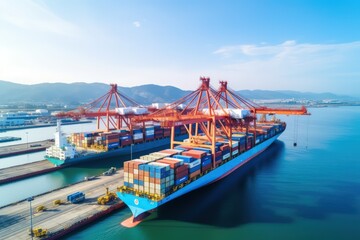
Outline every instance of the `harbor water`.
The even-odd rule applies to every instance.
[[[254,159],[251,166],[245,169],[240,169],[225,178],[166,204],[135,228],[127,229],[121,226],[121,222],[132,215],[127,207],[66,237],[68,239],[267,239],[360,239],[360,162],[357,149],[360,145],[360,132],[358,128],[360,121],[360,107],[332,107],[330,108],[310,108],[311,116],[281,116],[280,118],[287,122],[287,129],[269,149]],[[109,159],[94,163],[66,168],[55,172],[8,184],[0,185],[0,194],[3,202],[11,202],[11,195],[17,195],[19,200],[48,189],[63,186],[87,176],[103,171],[113,164],[121,165],[122,159]],[[30,186],[36,186],[36,190]]]

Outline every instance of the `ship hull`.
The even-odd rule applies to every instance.
[[[172,200],[190,192],[197,189],[219,180],[225,177],[230,174],[237,169],[245,165],[249,162],[255,157],[264,151],[279,137],[281,133],[272,137],[257,145],[229,161],[211,171],[168,196],[165,197],[159,201],[153,201],[145,197],[141,197],[130,194],[123,192],[117,192],[118,197],[129,207],[133,214],[134,219],[135,219],[143,214],[152,210]]]
[[[148,151],[155,148],[169,146],[170,142],[170,138],[161,138],[163,139],[158,139],[151,141],[135,144],[127,146],[109,151],[103,152],[87,152],[87,155],[83,155],[75,157],[70,159],[62,160],[52,157],[45,156],[45,158],[56,166],[67,166],[71,165],[90,161],[101,158],[107,158],[119,156],[130,155],[132,151],[133,154],[145,151]],[[181,135],[176,137],[177,141],[181,141],[189,136],[187,135]]]

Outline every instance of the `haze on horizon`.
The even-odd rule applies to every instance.
[[[187,90],[193,90],[199,85],[199,76],[209,76],[214,87],[218,85],[218,80],[227,80],[231,89],[291,90],[313,92],[330,92],[360,97],[360,31],[357,30],[360,25],[360,1],[353,0],[298,0],[288,1],[272,0],[237,1],[223,0],[206,1],[202,0],[149,1],[143,0],[65,1],[5,0],[0,2],[0,79],[23,84],[31,84],[47,82],[91,82],[114,83],[127,87],[146,84],[171,85]]]

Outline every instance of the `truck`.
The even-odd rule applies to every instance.
[[[37,237],[44,237],[46,236],[48,232],[47,229],[46,229],[39,227],[38,228],[34,228],[32,231],[32,232],[31,234],[31,229],[29,229],[29,235],[32,236],[30,235]]]
[[[85,194],[82,192],[78,192],[71,194],[67,196],[67,201],[71,202],[72,203],[79,203],[85,200]]]

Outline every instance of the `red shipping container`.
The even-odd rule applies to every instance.
[[[189,146],[183,145],[178,146],[184,149],[190,150],[194,148]]]
[[[215,158],[216,158],[222,155],[222,151],[219,151],[215,153]]]
[[[225,144],[225,145],[220,146],[221,151],[225,151],[230,149],[229,145]]]
[[[135,142],[133,143],[139,143],[143,142],[143,139],[138,139],[133,141]]]
[[[212,165],[213,164],[210,164],[202,167],[202,172],[204,172],[210,169],[211,169]]]
[[[182,155],[187,156],[189,156],[199,159],[203,158],[206,154],[206,152],[205,151],[197,150],[187,150],[189,151],[182,152]]]
[[[157,160],[156,162],[169,164],[170,166],[170,168],[174,169],[176,166],[176,162],[171,161],[164,159],[159,159],[161,160]]]
[[[188,171],[186,170],[184,171],[180,171],[182,172],[177,173],[174,175],[174,179],[177,180],[182,178],[188,175]]]
[[[194,172],[189,175],[189,178],[192,178],[200,174],[201,172],[200,168],[199,170],[198,170]]]
[[[186,165],[183,165],[179,166],[179,167],[175,169],[175,172],[176,174],[183,171],[188,171],[188,166]]]

